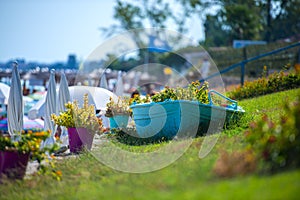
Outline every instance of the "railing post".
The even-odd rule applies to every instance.
[[[300,49],[299,47],[298,53],[297,57],[298,55],[298,57],[297,61],[294,66],[296,72],[299,73],[300,71]]]
[[[241,86],[245,85],[244,84],[245,68],[245,62],[242,62],[241,65]]]

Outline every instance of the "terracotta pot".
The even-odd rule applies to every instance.
[[[0,151],[0,173],[5,175],[9,178],[18,179],[22,179],[25,175],[30,153],[21,153],[17,151]]]
[[[70,152],[75,153],[80,153],[85,147],[88,151],[89,150],[91,149],[94,136],[94,135],[89,133],[88,129],[84,128],[72,128],[68,128],[69,143],[70,151]]]

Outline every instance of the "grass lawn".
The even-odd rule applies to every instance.
[[[221,149],[225,149],[231,151],[242,149],[243,132],[247,127],[250,121],[258,119],[262,114],[266,113],[276,120],[282,112],[280,105],[286,101],[293,101],[300,92],[300,89],[296,89],[242,101],[238,103],[246,110],[246,114],[241,121],[238,126],[233,126],[228,130],[222,132],[218,141],[215,147],[205,159],[199,159],[198,154],[203,138],[196,138],[190,147],[180,158],[170,165],[160,170],[147,173],[135,174],[120,172],[112,169],[102,164],[89,153],[85,153],[77,157],[67,157],[58,161],[57,168],[62,171],[63,176],[62,181],[56,181],[50,176],[36,176],[20,181],[7,181],[0,185],[0,199],[299,199],[300,191],[300,169],[292,171],[283,172],[273,175],[269,175],[255,174],[227,179],[217,177],[213,174],[212,170]],[[130,147],[123,147],[137,151],[149,151],[165,144],[152,144],[140,146]]]

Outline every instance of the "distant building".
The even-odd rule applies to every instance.
[[[77,69],[78,67],[77,66],[76,55],[72,54],[71,53],[68,57],[67,66],[66,67],[70,69]]]

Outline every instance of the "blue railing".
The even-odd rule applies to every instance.
[[[246,64],[253,61],[257,60],[264,57],[279,53],[280,52],[299,46],[300,46],[300,42],[297,42],[297,43],[281,48],[262,54],[259,55],[242,61],[238,63],[232,65],[220,71],[209,76],[204,79],[201,79],[200,82],[210,79],[221,74],[227,73],[228,72],[238,67],[241,67],[241,85],[244,85],[245,67]],[[298,62],[300,63],[300,48],[299,51],[299,58]]]

